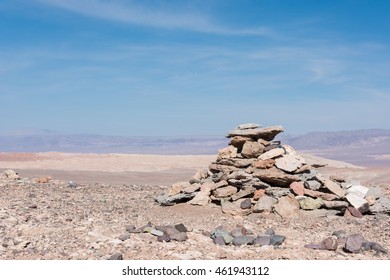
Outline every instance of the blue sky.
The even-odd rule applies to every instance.
[[[239,0],[179,1],[149,0],[139,1],[111,0],[1,0],[0,6],[0,133],[28,128],[39,128],[68,133],[88,133],[141,136],[222,135],[240,123],[255,122],[265,125],[282,124],[288,134],[302,133],[310,131],[345,130],[365,128],[390,128],[390,17],[390,1],[317,1]]]

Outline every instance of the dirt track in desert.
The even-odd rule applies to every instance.
[[[325,237],[331,236],[333,231],[344,230],[347,234],[360,233],[368,240],[380,243],[385,248],[390,249],[390,224],[388,215],[366,215],[360,219],[351,217],[331,216],[317,218],[304,215],[297,219],[284,219],[274,214],[253,214],[243,217],[223,214],[219,206],[210,205],[204,207],[182,204],[166,207],[159,206],[153,198],[175,182],[188,180],[198,169],[206,168],[216,156],[160,156],[146,155],[37,153],[9,154],[2,153],[0,157],[0,171],[10,168],[18,172],[21,177],[30,178],[22,182],[1,182],[0,213],[0,259],[106,259],[116,253],[122,254],[124,259],[389,259],[388,255],[380,254],[370,251],[353,254],[342,252],[341,247],[336,251],[313,250],[304,248],[304,244],[321,242]],[[218,246],[214,244],[206,233],[221,225],[230,230],[234,229],[238,224],[258,234],[272,227],[278,234],[286,235],[286,240],[281,247]],[[325,175],[334,174],[369,185],[380,185],[386,196],[390,196],[390,173],[388,168],[359,168],[345,163],[328,161],[314,157],[310,160],[322,160],[330,165],[318,170]],[[140,228],[149,222],[155,225],[184,224],[190,231],[185,242],[158,243],[155,236],[141,233],[131,234],[128,239],[122,241],[118,238],[126,234],[126,227],[130,225]],[[52,180],[47,183],[37,183],[33,178],[51,176]],[[69,188],[68,181],[78,182],[77,188]]]

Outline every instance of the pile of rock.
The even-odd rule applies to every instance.
[[[237,227],[229,233],[223,226],[219,226],[210,233],[210,236],[214,243],[218,245],[229,245],[240,246],[244,245],[267,246],[279,246],[284,242],[286,237],[282,235],[277,235],[272,228],[268,229],[265,233],[261,233],[256,236],[253,232],[241,226]]]
[[[156,237],[158,242],[166,242],[175,241],[182,242],[187,240],[188,238],[187,234],[188,230],[185,225],[181,223],[176,225],[156,226],[149,222],[149,223],[142,227],[138,229],[133,225],[127,226],[126,229],[126,233],[119,236],[118,239],[124,241],[130,238],[130,234],[139,233],[147,233],[151,235]]]
[[[324,165],[316,164],[308,164],[304,158],[296,153],[293,148],[278,141],[274,141],[275,136],[284,131],[281,126],[262,127],[257,124],[243,124],[228,133],[227,137],[231,139],[228,146],[220,150],[216,161],[211,164],[208,169],[197,172],[189,181],[173,184],[166,193],[155,198],[160,205],[171,205],[182,202],[187,202],[194,205],[206,205],[211,202],[222,206],[222,212],[234,215],[247,215],[254,212],[275,212],[283,217],[294,217],[302,210],[314,210],[319,209],[326,214],[332,213],[334,214],[347,212],[359,218],[363,213],[390,213],[390,199],[383,197],[380,188],[369,188],[358,185],[351,185],[338,176],[324,177],[315,169]]]
[[[343,250],[348,253],[359,253],[363,251],[375,251],[376,253],[380,253],[387,254],[388,251],[381,245],[375,242],[369,241],[364,238],[362,234],[352,234],[348,236],[346,234],[342,229],[337,231],[333,232],[332,236],[324,239],[321,243],[315,244],[309,244],[305,245],[305,248],[313,249],[322,250],[336,251],[339,245],[342,245]]]

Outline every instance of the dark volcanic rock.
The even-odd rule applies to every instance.
[[[120,253],[116,253],[114,254],[111,256],[110,256],[108,260],[123,260],[123,255]]]
[[[157,241],[160,242],[170,242],[171,240],[170,236],[167,235],[167,234],[163,234],[165,235],[159,236],[157,237]]]
[[[362,218],[363,216],[361,212],[357,209],[353,207],[347,207],[347,209],[351,214],[353,216],[358,218]]]
[[[255,240],[255,237],[251,236],[238,236],[233,239],[233,245],[237,246],[246,245],[253,245]]]
[[[382,246],[380,244],[373,242],[366,241],[362,243],[361,249],[364,251],[373,250],[377,252],[378,253],[382,253],[387,254],[388,251]]]
[[[271,235],[270,239],[271,237],[270,244],[273,245],[280,245],[284,242],[286,237],[282,235]]]
[[[254,242],[255,245],[265,246],[266,245],[271,245],[271,236],[269,235],[260,235],[259,237],[258,235]]]
[[[175,227],[179,232],[188,232],[188,230],[185,226],[184,224],[180,223],[181,224],[176,224]]]
[[[344,248],[347,252],[354,253],[358,253],[360,250],[364,241],[364,239],[363,235],[359,234],[354,234],[352,235],[351,235],[346,238],[346,242]]]
[[[251,199],[247,198],[248,199],[243,200],[240,205],[241,208],[244,209],[250,209],[251,207]]]

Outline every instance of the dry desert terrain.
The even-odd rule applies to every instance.
[[[155,202],[154,197],[163,192],[172,184],[179,181],[188,181],[196,171],[207,167],[217,157],[213,155],[179,155],[83,154],[51,153],[0,153],[0,171],[11,169],[19,173],[21,180],[0,182],[0,259],[106,259],[118,252],[125,259],[389,259],[389,255],[372,251],[367,251],[353,254],[344,252],[341,247],[335,251],[314,250],[303,247],[309,243],[318,243],[338,230],[344,230],[346,235],[360,233],[368,240],[379,243],[385,248],[390,249],[390,220],[388,215],[366,215],[362,218],[337,216],[315,217],[307,215],[292,219],[284,219],[272,213],[264,214],[258,213],[243,217],[223,214],[218,205],[195,206],[184,203],[163,207]],[[305,155],[308,161],[321,162],[329,165],[318,170],[325,175],[340,175],[351,181],[359,182],[367,186],[380,186],[385,196],[390,196],[390,173],[388,167],[376,168],[365,168],[341,162]],[[261,246],[219,246],[214,244],[207,233],[219,226],[231,230],[238,226],[243,226],[256,234],[271,228],[278,234],[284,235],[287,240],[280,246]],[[183,223],[189,231],[187,241],[157,242],[156,237],[145,233],[126,233],[126,227],[133,226],[138,229],[149,222],[159,226]],[[53,179],[37,181],[49,176]],[[75,182],[74,187],[70,187],[69,181]]]

